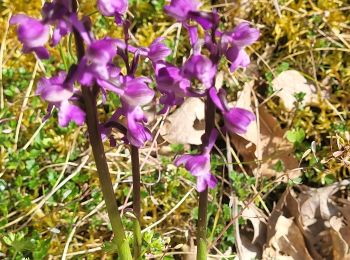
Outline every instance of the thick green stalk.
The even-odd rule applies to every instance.
[[[207,231],[207,217],[208,195],[208,189],[204,190],[206,191],[200,192],[199,197],[198,215],[197,234],[197,260],[207,260],[207,237],[206,239]],[[216,108],[209,95],[207,95],[205,110],[205,134],[203,140],[203,147],[208,143],[210,134],[215,126],[215,114]]]
[[[132,257],[128,241],[126,237],[124,229],[118,209],[111,179],[100,133],[98,127],[96,96],[93,90],[88,87],[82,86],[83,101],[84,101],[89,138],[95,161],[101,187],[107,211],[111,224],[117,246],[120,259],[125,260],[131,260]],[[74,30],[75,39],[78,57],[79,61],[84,55],[84,47],[83,40],[77,31]],[[72,2],[73,10],[77,11],[77,2],[74,0]]]
[[[140,179],[140,172],[139,153],[139,149],[131,144],[131,159],[132,167],[133,189],[133,210],[136,217],[134,221],[134,259],[141,259],[141,247],[142,243],[141,228],[140,229],[141,221],[141,195],[140,190],[141,186]]]

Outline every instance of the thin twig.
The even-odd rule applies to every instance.
[[[30,94],[32,90],[34,83],[34,82],[38,68],[38,61],[37,61],[34,68],[31,79],[30,81],[26,92],[24,98],[21,108],[20,114],[18,120],[16,129],[15,134],[14,145],[15,151],[17,148],[17,144],[18,142],[20,129],[24,113],[26,107],[29,99]]]

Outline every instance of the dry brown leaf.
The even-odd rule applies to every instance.
[[[304,226],[307,227],[315,223],[316,219],[329,220],[332,216],[336,215],[339,211],[337,207],[333,201],[329,198],[340,189],[339,188],[344,184],[335,183],[335,184],[326,187],[318,188],[306,188],[299,196],[301,216],[301,219]]]
[[[339,218],[335,216],[334,216],[330,219],[329,223],[331,228],[330,229],[330,236],[331,234],[333,248],[332,249],[333,255],[333,259],[336,260],[350,259],[349,245],[348,244],[344,239],[340,231],[343,228],[344,224],[342,220],[342,218]],[[349,229],[349,227],[346,228]]]
[[[311,84],[308,84],[306,78],[299,72],[295,70],[288,70],[279,74],[272,82],[273,89],[284,104],[285,108],[290,111],[295,107],[294,103],[296,102],[295,94],[301,92],[305,93],[302,104],[304,105],[308,104],[317,103],[318,101],[317,91],[315,86]]]
[[[275,233],[269,242],[269,246],[271,246],[277,250],[285,255],[291,256],[294,259],[302,259],[309,260],[313,259],[308,252],[303,236],[300,230],[293,220],[293,218],[287,218],[284,216],[280,216],[277,221],[275,225]]]
[[[255,175],[261,174],[261,175],[270,177],[274,176],[279,177],[284,174],[286,176],[281,178],[281,180],[293,179],[300,176],[301,172],[298,168],[299,165],[297,160],[293,157],[293,145],[287,140],[284,137],[286,131],[281,129],[276,119],[268,112],[264,106],[259,107],[257,118],[259,119],[260,129],[260,133],[258,127],[257,122],[252,122],[249,126],[246,133],[241,135],[232,134],[231,139],[238,152],[243,156],[245,161],[253,162],[256,158],[262,162],[259,169],[255,163],[249,163]],[[253,81],[246,83],[239,97],[235,106],[244,108],[255,113],[251,105],[252,103],[251,98],[254,82]],[[274,167],[280,159],[283,163],[285,171],[281,172],[277,172]]]
[[[201,145],[201,137],[204,133],[204,129],[203,125],[200,125],[200,121],[204,119],[204,102],[197,98],[189,98],[169,116],[160,131],[161,136],[167,141],[172,144],[186,144]]]

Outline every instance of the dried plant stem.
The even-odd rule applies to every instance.
[[[131,144],[131,159],[132,167],[133,189],[133,210],[136,217],[134,221],[134,249],[133,256],[134,254],[134,259],[141,259],[141,246],[142,242],[141,229],[141,195],[140,190],[141,186],[140,175],[139,149]]]
[[[208,195],[208,189],[204,190],[206,191],[200,192],[199,196],[199,200],[197,234],[197,260],[207,260],[207,238],[206,240],[207,232],[207,217]],[[210,134],[215,126],[215,110],[216,112],[215,106],[208,93],[206,101],[205,114],[205,132],[203,140],[203,147],[208,143]]]
[[[92,88],[90,88],[83,86],[82,91],[85,108],[87,125],[90,143],[92,148],[101,187],[101,188],[106,205],[107,212],[109,217],[117,246],[120,259],[125,260],[131,260],[132,257],[128,241],[126,237],[124,229],[116,201],[112,183],[101,137],[98,127],[98,120],[97,111],[96,96]],[[77,52],[79,61],[84,55],[84,45],[83,40],[78,32],[74,30],[75,39]],[[73,10],[77,11],[77,0],[72,1]]]

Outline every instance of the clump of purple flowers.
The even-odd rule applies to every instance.
[[[146,126],[147,118],[142,108],[156,99],[156,91],[160,93],[158,110],[161,115],[168,112],[174,107],[182,104],[186,98],[191,97],[206,99],[206,131],[202,138],[203,142],[201,151],[198,155],[188,154],[177,157],[174,163],[178,166],[183,164],[190,173],[197,178],[197,190],[203,195],[208,188],[215,188],[218,179],[211,173],[210,154],[218,137],[218,131],[214,128],[216,108],[224,119],[223,131],[240,134],[245,133],[250,123],[255,120],[255,114],[242,108],[228,106],[224,89],[216,89],[215,84],[216,75],[225,62],[229,64],[231,73],[241,67],[246,68],[251,61],[245,49],[259,38],[259,31],[245,22],[238,25],[231,31],[221,31],[220,26],[220,17],[216,11],[206,12],[200,10],[201,4],[198,0],[172,0],[164,9],[167,14],[180,22],[187,31],[192,49],[191,53],[182,64],[172,64],[166,61],[171,51],[163,42],[164,38],[156,38],[149,47],[140,47],[130,44],[129,28],[131,23],[126,16],[128,5],[128,0],[97,0],[97,8],[103,16],[113,17],[117,26],[122,26],[124,33],[124,40],[107,37],[98,40],[92,32],[92,24],[88,16],[78,19],[76,0],[55,0],[45,3],[42,9],[42,19],[38,20],[22,14],[14,15],[9,22],[17,26],[18,39],[23,43],[23,53],[33,52],[39,59],[48,59],[50,55],[45,45],[57,46],[65,35],[73,33],[75,37],[78,60],[77,64],[72,64],[68,71],[61,71],[50,78],[43,77],[38,83],[36,93],[48,103],[48,118],[53,108],[58,109],[58,124],[64,128],[71,122],[81,125],[87,123],[89,136],[101,182],[101,186],[117,241],[119,252],[124,252],[124,259],[131,259],[131,257],[115,201],[101,139],[109,139],[111,146],[118,144],[111,133],[114,128],[124,134],[123,141],[131,146],[134,195],[138,200],[133,203],[135,213],[140,223],[140,185],[138,149],[152,139],[152,133]],[[100,122],[97,115],[96,100],[99,96],[105,103],[109,92],[119,97],[121,105],[108,120]],[[152,76],[140,75],[137,71],[141,60],[149,60],[153,71],[156,88],[151,88]],[[136,260],[140,255],[140,244],[135,250],[137,255]],[[204,239],[202,231],[199,240]],[[205,221],[200,225],[205,226]]]
[[[230,64],[230,71],[234,71],[239,67],[245,67],[249,65],[250,59],[244,48],[257,40],[260,32],[245,22],[240,24],[231,31],[224,32],[219,29],[219,18],[216,12],[206,12],[198,10],[202,4],[198,1],[172,0],[169,5],[164,7],[165,12],[183,24],[188,31],[190,40],[193,47],[193,54],[189,56],[182,66],[171,65],[164,60],[172,51],[162,42],[163,38],[158,38],[147,48],[139,48],[129,44],[128,28],[129,22],[123,18],[128,8],[128,1],[97,0],[97,6],[102,15],[115,17],[116,24],[124,27],[125,36],[124,40],[110,38],[96,39],[91,30],[91,23],[88,17],[83,17],[80,21],[72,9],[69,0],[55,0],[50,3],[45,3],[42,12],[43,19],[39,20],[20,14],[12,17],[11,24],[18,24],[18,36],[23,45],[23,52],[33,52],[42,60],[50,57],[45,45],[49,40],[50,25],[54,27],[50,45],[56,46],[63,37],[74,30],[78,31],[87,46],[86,53],[75,67],[68,73],[62,71],[52,78],[44,78],[39,81],[36,93],[49,103],[49,108],[56,107],[59,111],[58,115],[60,126],[67,126],[71,120],[80,125],[84,123],[85,115],[81,92],[76,87],[77,82],[84,88],[99,88],[104,101],[108,92],[113,92],[121,98],[122,105],[106,123],[101,123],[100,128],[104,138],[109,138],[115,144],[110,131],[111,122],[119,122],[124,116],[127,123],[126,127],[127,131],[124,140],[137,147],[142,147],[148,141],[152,139],[151,133],[145,125],[147,119],[141,108],[152,101],[156,92],[148,86],[153,81],[148,77],[135,75],[140,58],[144,57],[150,59],[154,69],[157,89],[161,94],[160,101],[161,106],[160,113],[164,113],[174,106],[179,105],[188,97],[204,97],[208,94],[223,116],[226,130],[240,134],[245,132],[251,121],[255,120],[255,116],[251,112],[241,108],[228,108],[223,88],[218,93],[214,86],[215,77],[222,59],[226,59]],[[213,182],[204,182],[207,171],[199,172],[192,167],[185,166],[193,175],[198,177],[198,190],[202,191],[206,187],[214,187]],[[123,74],[121,69],[113,61],[117,58],[122,59],[127,69],[127,73]],[[204,38],[200,40],[197,26],[194,21],[205,30]],[[208,57],[201,50],[206,48],[209,52]],[[205,168],[208,162],[203,160],[201,167]],[[130,53],[134,58],[129,61]]]

